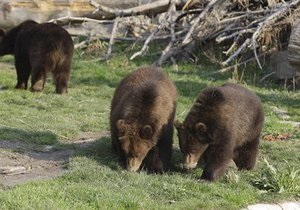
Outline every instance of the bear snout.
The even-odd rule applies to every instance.
[[[135,172],[138,171],[141,165],[142,161],[141,161],[136,158],[127,158],[127,170],[131,172]]]
[[[189,170],[193,169],[197,167],[198,158],[193,154],[188,154],[185,156],[185,160],[183,166],[184,169]]]

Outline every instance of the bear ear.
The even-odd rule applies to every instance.
[[[184,127],[182,123],[181,124],[179,120],[175,120],[177,121],[173,121],[175,122],[173,123],[176,129],[183,129]]]
[[[125,121],[123,119],[119,119],[116,123],[117,128],[120,130],[124,130],[125,126]]]
[[[211,93],[211,103],[218,103],[224,101],[224,96],[222,92],[218,89],[214,89]]]
[[[1,43],[3,39],[6,35],[5,31],[4,30],[0,28],[0,41]]]
[[[204,123],[200,122],[196,124],[195,124],[191,131],[191,134],[196,138],[200,140],[201,139],[203,139],[204,134],[207,130],[207,126]]]
[[[195,127],[194,127],[197,134],[199,133],[199,134],[203,133],[202,134],[206,132],[207,131],[207,127],[204,123],[200,122],[196,124]]]
[[[146,125],[142,127],[139,134],[140,134],[140,137],[144,139],[150,139],[153,135],[153,130],[151,126],[150,125]]]

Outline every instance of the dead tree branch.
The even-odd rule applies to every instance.
[[[64,16],[66,17],[62,17],[54,19],[51,19],[47,22],[57,23],[55,24],[65,25],[71,23],[77,23],[88,22],[92,22],[102,24],[108,23],[112,23],[115,21],[109,20],[99,20],[91,18],[83,17],[76,17]]]
[[[199,23],[207,14],[211,7],[219,1],[217,0],[212,0],[207,6],[200,14],[195,20],[193,24],[189,30],[185,37],[181,43],[178,47],[178,48],[182,48],[191,42],[192,40],[191,36],[194,31],[196,27]],[[157,63],[158,65],[162,65],[163,62],[172,56],[177,54],[180,50],[173,48],[173,43],[170,43],[165,49],[162,54]]]
[[[168,8],[170,4],[174,4],[179,6],[185,4],[187,0],[156,0],[158,1],[150,2],[150,3],[131,8],[125,9],[110,8],[99,4],[94,3],[92,4],[98,8],[92,13],[96,13],[100,11],[111,15],[114,17],[121,16],[126,17],[124,16],[140,15],[144,15],[161,13],[162,11],[166,11],[166,8]]]
[[[161,39],[165,39],[166,42],[162,42],[163,49],[156,64],[161,65],[167,61],[179,58],[183,55],[187,57],[194,57],[193,53],[195,49],[199,49],[199,43],[204,47],[206,42],[211,46],[219,46],[218,52],[221,52],[220,61],[223,65],[230,65],[237,59],[241,62],[243,62],[251,57],[255,59],[260,67],[259,59],[260,55],[275,47],[280,43],[287,41],[287,38],[281,39],[289,36],[291,27],[295,19],[300,18],[300,0],[270,1],[261,1],[249,0],[245,1],[229,0],[127,0],[131,2],[130,7],[124,5],[124,1],[111,0],[103,3],[106,0],[91,0],[87,3],[91,14],[84,17],[74,17],[66,12],[64,17],[59,16],[47,21],[63,25],[75,24],[85,27],[90,23],[103,26],[109,25],[107,30],[110,34],[92,33],[93,27],[87,27],[84,36],[88,38],[75,46],[78,47],[84,47],[90,42],[100,39],[109,41],[107,53],[110,56],[115,40],[130,41],[134,42],[138,41],[142,42],[141,49],[130,57],[131,60],[139,56],[146,54],[149,46],[154,40]],[[129,20],[135,16],[142,19]],[[51,0],[44,0],[50,5]],[[122,6],[115,6],[116,3]],[[15,12],[16,8],[10,11]],[[148,18],[146,22],[143,18]],[[119,33],[122,29],[124,33]],[[9,18],[9,12],[6,18]],[[136,30],[137,27],[142,30]]]
[[[164,28],[171,22],[173,22],[173,24],[171,24],[171,40],[175,40],[174,23],[174,16],[173,12],[176,10],[175,6],[175,2],[176,1],[172,2],[166,14],[165,15],[165,21],[153,30],[153,31],[150,35],[146,40],[141,50],[130,57],[130,60],[132,60],[136,57],[142,55],[147,50],[148,46],[148,45],[153,38],[160,30]]]
[[[114,40],[118,25],[119,21],[119,17],[117,17],[114,22],[113,28],[111,33],[111,37],[109,41],[109,44],[107,52],[107,57],[109,58],[112,52],[112,47],[114,43]]]

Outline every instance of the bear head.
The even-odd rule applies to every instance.
[[[156,143],[153,139],[154,133],[153,127],[149,124],[143,125],[138,124],[140,123],[132,122],[127,122],[123,119],[119,119],[116,124],[118,131],[118,139],[120,142],[121,148],[125,155],[126,159],[126,166],[127,170],[132,171],[138,171],[144,159],[152,148],[155,147]]]
[[[4,30],[0,28],[0,56],[5,55],[5,45],[4,41],[6,34],[5,30]]]
[[[10,31],[6,32],[5,30],[0,28],[0,56],[11,54],[13,54],[14,51],[15,41],[16,34],[15,33]]]
[[[186,169],[194,169],[197,165],[198,161],[203,154],[206,150],[211,142],[212,142],[212,138],[208,136],[207,127],[203,122],[199,122],[191,124],[187,123],[179,123],[181,122],[175,120],[174,125],[177,130],[179,142],[180,149],[181,151],[184,155],[184,163],[183,167]]]

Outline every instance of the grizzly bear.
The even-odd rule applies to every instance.
[[[199,94],[196,101],[187,115],[183,123],[177,121],[173,124],[177,127],[180,150],[185,155],[184,168],[189,169],[195,168],[199,159],[203,154],[205,165],[201,179],[213,181],[224,173],[230,160],[233,160],[239,169],[245,169],[249,170],[253,168],[255,164],[258,151],[261,130],[263,126],[264,116],[261,101],[256,95],[245,88],[235,84],[227,83],[219,87],[213,87],[205,89]]]
[[[30,74],[31,76],[31,91],[42,91],[46,80],[46,76],[48,72],[52,72],[56,88],[55,92],[59,94],[67,93],[68,82],[69,78],[73,52],[74,47],[72,39],[68,32],[58,25],[51,23],[45,23],[39,24],[35,21],[27,20],[5,33],[4,29],[0,29],[0,56],[10,54],[15,56],[15,66],[17,74],[17,82],[16,89],[27,89],[27,85]]]
[[[129,171],[137,171],[143,166],[150,171],[160,173],[167,170],[169,162],[171,158],[173,139],[173,123],[175,115],[176,103],[176,99],[177,95],[175,86],[168,76],[159,68],[153,67],[142,67],[123,79],[117,87],[114,94],[111,104],[110,120],[110,124],[112,144],[113,151],[117,153],[121,161]]]

